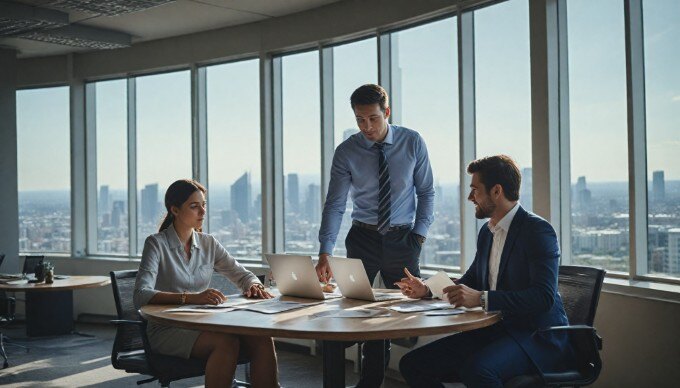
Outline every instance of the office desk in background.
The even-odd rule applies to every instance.
[[[344,364],[345,347],[343,341],[359,341],[442,334],[477,329],[492,325],[500,320],[500,314],[480,311],[472,311],[457,315],[445,316],[429,316],[419,313],[400,313],[389,310],[389,316],[368,318],[347,318],[313,317],[313,314],[335,309],[384,307],[405,301],[370,302],[352,299],[341,298],[328,300],[321,304],[277,314],[264,314],[239,310],[221,313],[172,313],[163,311],[178,306],[164,305],[149,305],[141,307],[141,314],[145,319],[161,324],[197,330],[222,332],[240,335],[253,335],[290,338],[323,340],[323,374],[324,388],[345,387]],[[286,300],[309,302],[309,299],[285,297]],[[379,290],[383,292],[394,290]]]
[[[39,283],[29,283],[25,281],[19,281],[8,284],[0,284],[0,289],[9,292],[26,292],[26,330],[28,336],[45,336],[67,334],[72,332],[74,328],[73,317],[73,290],[105,286],[110,284],[110,278],[106,276],[69,276],[65,279],[55,279],[53,284]]]

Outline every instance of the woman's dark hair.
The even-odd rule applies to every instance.
[[[189,179],[182,179],[176,181],[170,185],[166,191],[164,201],[167,213],[159,228],[159,232],[164,230],[172,224],[174,217],[171,211],[172,206],[178,207],[178,208],[182,206],[194,192],[199,191],[203,193],[207,193],[207,189],[197,181]]]
[[[519,198],[519,194],[521,183],[521,174],[518,166],[512,158],[506,155],[497,155],[478,159],[470,163],[467,168],[468,174],[479,173],[480,181],[484,184],[487,194],[496,184],[500,184],[507,199],[511,201],[517,201]]]
[[[358,105],[367,105],[378,104],[382,112],[384,113],[389,105],[389,98],[385,89],[379,85],[373,84],[365,84],[355,90],[350,97],[351,107],[353,109]]]

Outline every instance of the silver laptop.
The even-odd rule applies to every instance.
[[[329,261],[333,276],[336,281],[341,293],[344,297],[370,301],[381,301],[399,299],[403,298],[399,294],[374,292],[369,280],[362,262],[360,259],[345,258],[339,257],[331,257]]]
[[[276,283],[278,289],[282,295],[316,299],[327,299],[340,297],[336,294],[329,294],[323,293],[313,264],[311,256],[299,255],[273,254],[265,254]]]

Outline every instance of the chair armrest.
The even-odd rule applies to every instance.
[[[146,324],[142,321],[130,320],[110,320],[110,324],[111,323],[117,326],[125,325],[127,324],[140,326],[144,326]]]
[[[602,339],[597,333],[595,328],[590,326],[584,325],[574,325],[570,326],[555,326],[538,330],[541,332],[571,332],[575,333],[580,332],[592,332],[596,345],[598,350],[602,350]]]

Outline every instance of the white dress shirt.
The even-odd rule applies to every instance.
[[[489,257],[488,268],[489,274],[488,278],[490,290],[496,290],[499,269],[501,257],[508,232],[513,219],[519,207],[519,203],[514,204],[516,205],[497,223],[493,224],[491,220],[488,224],[489,229],[493,235],[493,241]],[[484,297],[488,304],[488,291],[485,291]]]

